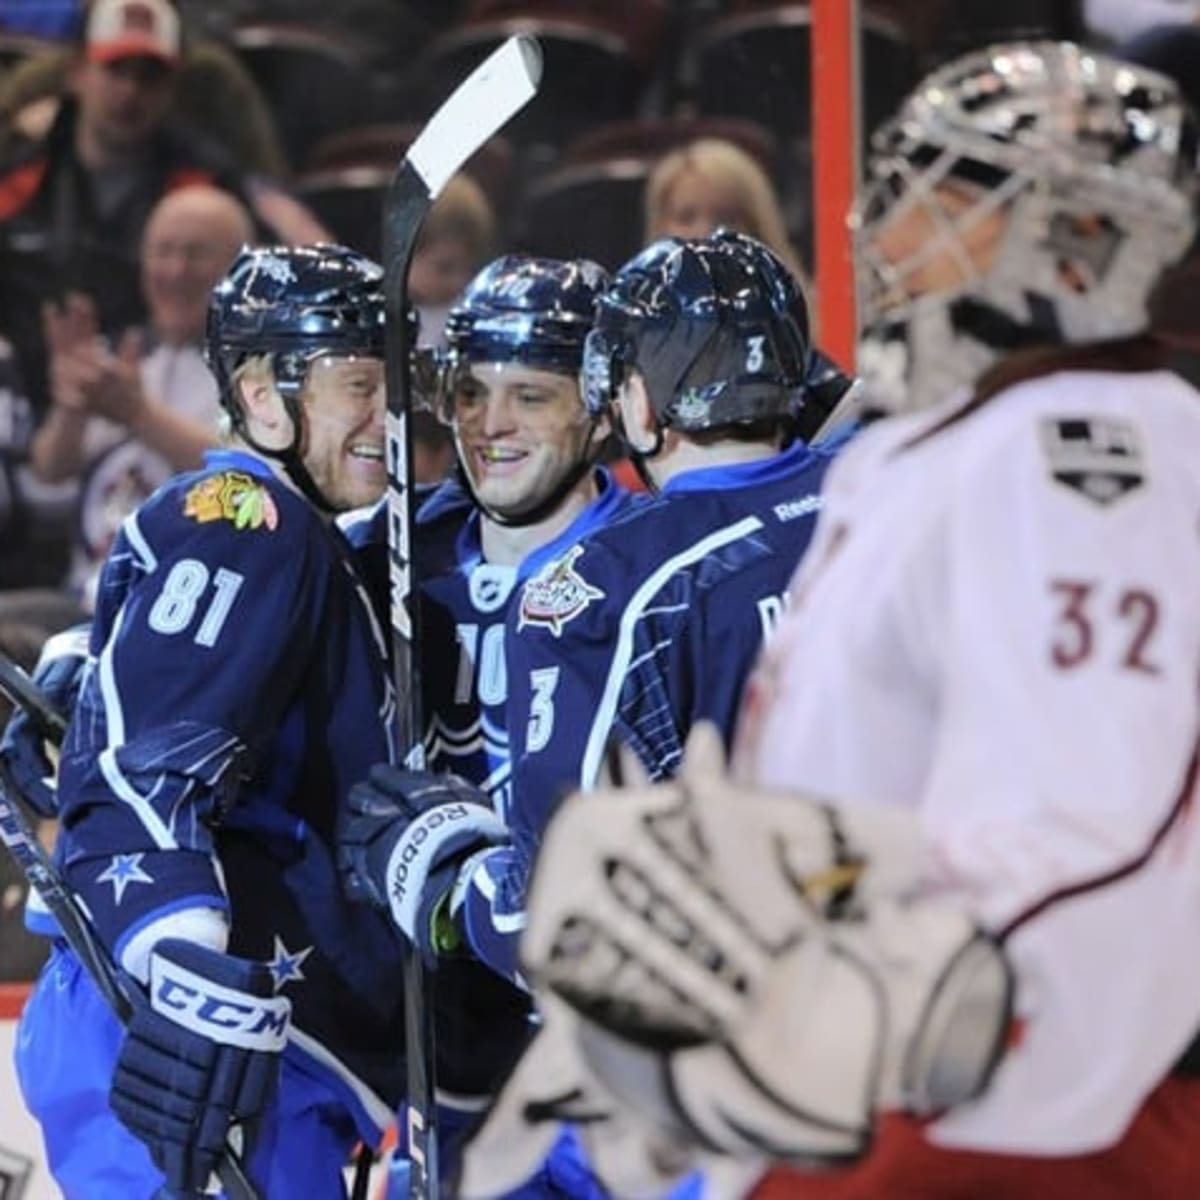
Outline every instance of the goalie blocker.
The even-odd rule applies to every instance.
[[[1012,977],[1002,951],[960,908],[943,900],[911,894],[920,858],[918,831],[909,813],[865,806],[842,811],[805,797],[741,789],[727,778],[719,734],[699,725],[690,739],[683,775],[675,782],[572,797],[549,826],[532,883],[523,959],[538,988],[551,990],[581,1014],[580,1050],[603,1086],[662,1130],[724,1155],[837,1163],[854,1159],[868,1148],[875,1113],[883,1107],[927,1115],[964,1102],[983,1091],[1002,1050],[1011,1014]]]

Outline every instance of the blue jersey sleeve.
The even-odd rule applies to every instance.
[[[187,907],[225,908],[224,888],[215,861],[214,830],[237,802],[242,781],[268,753],[317,636],[322,599],[335,558],[314,552],[314,538],[329,537],[302,503],[272,479],[232,469],[180,478],[127,520],[103,571],[92,635],[94,662],[87,672],[61,765],[65,872],[91,910],[104,940],[117,949],[150,920]]]

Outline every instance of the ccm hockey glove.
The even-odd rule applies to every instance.
[[[346,892],[351,898],[389,909],[398,928],[429,962],[460,947],[450,899],[463,863],[481,849],[509,841],[508,830],[479,790],[456,775],[412,771],[380,763],[371,769],[368,779],[353,786],[338,820],[338,862]]]
[[[187,1198],[206,1191],[233,1126],[241,1130],[241,1146],[249,1145],[257,1123],[273,1096],[290,1019],[290,1001],[274,994],[273,976],[265,964],[240,959],[180,939],[163,939],[151,951],[148,995],[135,988],[134,1008],[115,1069],[110,1095],[111,1106],[122,1123],[148,1147],[171,1192]]]

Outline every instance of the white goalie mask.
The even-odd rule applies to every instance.
[[[872,141],[867,187],[851,221],[855,234],[863,331],[858,368],[874,401],[893,410],[924,407],[971,383],[998,356],[1024,346],[1129,336],[1145,327],[1147,296],[1164,268],[1181,257],[1193,237],[1197,128],[1174,83],[1162,75],[1071,44],[1044,42],[998,45],[960,57],[928,76]]]

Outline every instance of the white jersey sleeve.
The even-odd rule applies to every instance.
[[[792,608],[752,686],[739,768],[760,783],[796,787],[847,802],[871,799],[915,808],[930,847],[927,884],[953,890],[987,926],[1003,934],[1017,971],[1023,1032],[983,1100],[940,1121],[930,1135],[948,1144],[1021,1152],[1084,1152],[1112,1143],[1200,1026],[1200,831],[1192,819],[1200,716],[1200,397],[1173,375],[1086,374],[1052,376],[1028,383],[953,421],[945,411],[883,426],[832,474],[821,538],[794,588]]]

